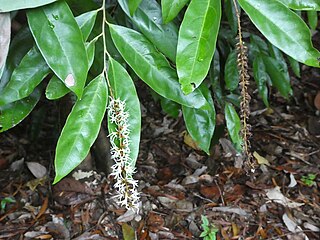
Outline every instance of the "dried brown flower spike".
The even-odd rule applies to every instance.
[[[255,166],[250,148],[251,148],[250,140],[251,134],[251,127],[248,123],[249,118],[250,114],[250,100],[251,98],[248,92],[248,88],[250,84],[250,77],[248,73],[248,67],[247,48],[244,43],[242,37],[241,23],[240,16],[236,2],[236,0],[233,1],[235,8],[237,18],[238,26],[238,41],[236,46],[238,53],[237,57],[237,61],[239,73],[239,82],[241,90],[241,101],[240,105],[242,128],[241,132],[243,143],[243,154],[245,158],[245,168],[246,172],[250,171],[254,172]]]

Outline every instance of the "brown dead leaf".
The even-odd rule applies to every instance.
[[[39,219],[46,211],[48,207],[48,195],[44,200],[44,201],[38,214],[36,218]]]
[[[7,159],[0,156],[0,170],[6,169],[8,167],[9,163]]]
[[[82,203],[94,198],[94,194],[93,192],[87,185],[80,182],[72,178],[65,178],[55,185],[54,184],[53,191],[53,196],[55,200],[59,203],[63,205],[73,205]]]
[[[218,187],[216,186],[205,186],[203,184],[200,188],[200,193],[205,197],[211,199],[219,199],[220,195],[220,191]]]
[[[231,203],[229,202],[233,202],[243,197],[246,191],[246,187],[244,185],[240,185],[238,184],[236,185],[232,188],[233,189],[225,193],[225,201]]]
[[[170,181],[173,177],[173,172],[170,167],[167,167],[163,168],[159,169],[159,170],[156,176],[157,176],[158,179],[162,181],[165,181],[166,183]]]
[[[150,212],[148,216],[147,222],[147,226],[150,231],[155,233],[159,231],[164,225],[164,219],[159,215],[153,212]]]

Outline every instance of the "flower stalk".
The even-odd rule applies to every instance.
[[[243,154],[245,158],[245,169],[248,173],[250,171],[254,172],[255,166],[252,155],[251,150],[250,138],[252,134],[251,133],[251,126],[248,122],[250,114],[250,102],[251,98],[249,94],[248,90],[250,83],[250,77],[248,73],[248,67],[247,48],[244,42],[242,37],[242,33],[240,15],[237,4],[236,5],[236,0],[233,0],[234,5],[236,13],[238,26],[238,41],[236,47],[238,52],[237,59],[237,65],[239,73],[239,83],[241,91],[241,99],[240,106],[242,129],[241,127],[242,144],[242,148]]]
[[[107,82],[110,96],[109,103],[107,108],[108,112],[109,126],[109,133],[111,149],[110,150],[111,159],[115,162],[112,168],[112,172],[110,175],[114,177],[115,181],[114,188],[116,189],[117,193],[116,197],[120,206],[124,206],[128,209],[131,209],[137,213],[139,209],[139,194],[137,190],[138,181],[133,179],[133,175],[135,172],[135,168],[132,160],[130,156],[130,135],[129,112],[127,111],[125,102],[118,98],[116,99],[108,77],[108,73],[107,58],[111,58],[107,50],[106,42],[105,25],[108,24],[106,17],[105,0],[103,0],[101,8],[103,12],[102,33],[104,53],[103,55],[104,61],[103,74]],[[110,130],[110,125],[115,127]]]
[[[138,184],[137,180],[134,180],[132,176],[135,172],[135,168],[132,164],[132,160],[130,157],[130,147],[129,149],[130,141],[130,126],[128,122],[129,114],[125,108],[125,102],[118,99],[110,98],[108,109],[108,115],[110,123],[115,124],[115,129],[109,134],[111,146],[111,158],[115,163],[112,167],[112,171],[111,176],[113,176],[116,182],[113,186],[117,189],[118,195],[117,193],[118,203],[122,206],[124,206],[128,209],[132,209],[138,211],[139,195],[137,189]]]

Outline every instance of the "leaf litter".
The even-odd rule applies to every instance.
[[[263,107],[254,95],[252,106],[255,117],[251,119],[254,132],[252,142],[254,150],[260,164],[254,174],[248,176],[240,167],[243,161],[227,138],[221,138],[219,144],[213,146],[211,156],[207,156],[192,145],[185,143],[185,129],[182,118],[173,119],[162,113],[159,103],[154,103],[145,89],[140,90],[140,98],[145,109],[143,121],[141,145],[135,177],[139,180],[139,190],[141,194],[140,210],[138,214],[126,210],[117,206],[111,179],[97,169],[79,169],[54,186],[50,184],[54,175],[52,166],[55,138],[50,135],[55,127],[57,112],[52,107],[52,112],[46,116],[45,123],[38,140],[32,144],[21,139],[28,139],[28,133],[24,130],[31,120],[27,120],[20,126],[0,135],[0,159],[5,163],[0,170],[0,201],[6,198],[15,199],[7,202],[1,211],[0,220],[0,239],[126,239],[175,239],[200,239],[202,228],[201,216],[206,216],[209,222],[218,228],[217,239],[319,239],[320,219],[320,198],[319,187],[320,165],[319,136],[308,130],[309,118],[314,116],[316,109],[312,101],[317,93],[307,83],[295,85],[295,101],[288,103],[276,95],[272,96],[272,100],[274,111],[260,111]],[[307,181],[308,173],[316,176],[309,185]],[[311,97],[310,106],[305,104]]]

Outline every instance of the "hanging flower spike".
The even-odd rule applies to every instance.
[[[108,113],[109,121],[116,125],[116,129],[109,134],[111,146],[110,152],[111,158],[115,163],[112,167],[112,175],[116,181],[114,187],[117,191],[117,196],[119,206],[124,206],[128,209],[132,209],[138,213],[139,207],[139,194],[137,191],[138,181],[133,179],[132,175],[135,173],[135,169],[131,163],[132,159],[130,157],[130,147],[129,149],[130,140],[129,136],[130,132],[130,126],[128,122],[129,114],[125,109],[125,102],[119,99],[115,99],[111,96],[108,108]]]

